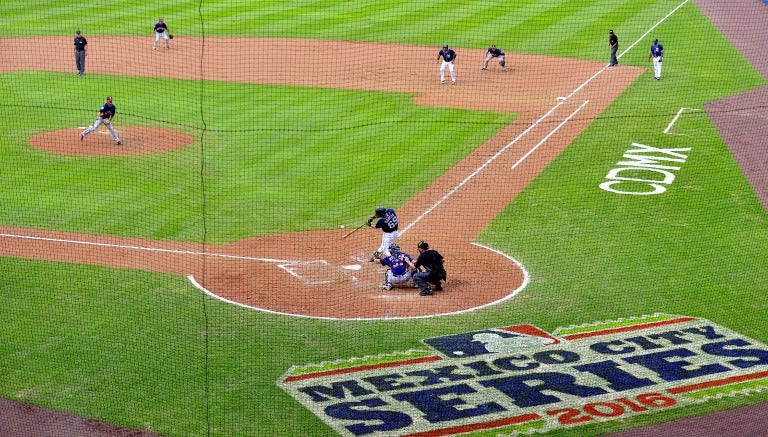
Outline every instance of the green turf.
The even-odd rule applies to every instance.
[[[0,105],[9,108],[0,138],[0,151],[8,167],[0,176],[0,184],[18,187],[4,193],[0,211],[7,225],[180,241],[201,241],[205,224],[207,242],[224,243],[254,236],[301,230],[338,228],[339,224],[353,225],[366,218],[359,213],[372,203],[401,204],[515,118],[513,114],[422,107],[411,104],[412,95],[256,85],[208,83],[202,104],[194,102],[198,83],[134,78],[115,83],[109,76],[90,75],[86,78],[93,91],[80,95],[81,77],[49,73],[19,73],[6,75],[0,87]],[[32,149],[23,142],[32,135],[50,130],[89,125],[109,88],[111,94],[128,96],[123,100],[114,99],[118,109],[115,124],[168,127],[187,132],[197,140],[188,148],[155,155],[116,158],[62,156]],[[158,92],[187,96],[172,100],[155,119],[143,109],[152,106]],[[35,116],[41,107],[54,108],[59,116],[44,124]],[[426,136],[429,146],[423,150],[414,153],[413,140]],[[60,93],[33,87],[32,83],[56,83]],[[19,108],[13,103],[19,99],[38,104]],[[315,109],[336,107],[345,108],[341,112]],[[416,153],[436,159],[414,159]],[[434,141],[448,136],[452,141]],[[35,184],[20,183],[34,178]]]
[[[421,338],[526,322],[547,329],[661,312],[702,317],[766,343],[768,326],[761,321],[766,308],[768,217],[703,110],[687,113],[675,123],[676,136],[661,134],[681,107],[702,108],[703,103],[762,85],[764,81],[697,10],[689,2],[621,58],[621,63],[650,68],[646,51],[653,36],[659,37],[667,50],[662,82],[645,73],[480,234],[479,241],[522,261],[532,274],[529,286],[513,300],[469,314],[420,320],[340,322],[293,318],[256,312],[206,298],[182,277],[147,272],[0,257],[0,396],[173,436],[334,435],[333,431],[274,384],[291,366],[422,349]],[[340,218],[352,225],[371,204],[401,204],[517,115],[418,107],[410,103],[410,95],[255,85],[208,83],[91,75],[82,78],[58,73],[23,72],[0,75],[0,188],[0,225],[186,241],[225,242],[290,230],[335,228]],[[11,0],[0,4],[5,36],[70,35],[79,27],[87,35],[151,35],[151,27],[161,14],[177,35],[285,37],[352,40],[481,48],[496,42],[503,50],[607,61],[607,28],[617,29],[624,50],[682,2],[665,1],[450,1],[152,2],[124,1],[116,3]],[[190,148],[153,155],[103,158],[60,156],[26,146],[31,134],[89,124],[106,94],[119,95],[117,123],[165,127],[190,133],[196,140]],[[690,148],[666,194],[655,196],[618,196],[598,188],[633,142],[661,148]],[[579,435],[592,435],[768,400],[764,393],[717,399],[701,405],[578,428]],[[438,137],[447,130],[453,139],[449,144]],[[148,110],[161,98],[163,111]],[[306,100],[323,110],[309,111]]]

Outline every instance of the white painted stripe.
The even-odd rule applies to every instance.
[[[569,121],[581,110],[589,103],[589,100],[586,100],[575,110],[565,119],[560,123],[550,132],[537,144],[532,148],[511,167],[514,169],[520,164],[537,149],[542,145],[563,126]]]
[[[155,252],[159,252],[195,256],[203,256],[258,261],[274,263],[285,263],[287,264],[294,263],[313,262],[311,261],[285,260],[277,259],[252,257],[192,251],[157,248],[138,246],[92,242],[76,240],[42,237],[0,233],[0,237],[35,240],[80,245],[103,247],[118,249]]]
[[[654,29],[660,25],[665,21],[690,0],[685,0],[655,24],[619,55],[616,57],[619,58],[625,54],[650,34]]]
[[[402,235],[409,229],[424,218],[441,204],[458,191],[472,179],[479,174],[494,161],[547,118],[566,101],[559,101],[559,102],[522,132],[509,143],[497,152],[471,173],[463,180],[446,193],[419,216],[411,223],[404,228],[401,232]],[[524,155],[512,168],[515,168],[534,151],[539,147],[590,101],[586,100],[581,106],[562,122],[545,136],[544,139],[537,144]],[[590,81],[600,74],[601,70],[586,81],[569,94],[570,97]]]
[[[271,314],[303,318],[340,321],[347,320],[391,320],[414,319],[430,318],[439,316],[454,315],[472,312],[481,309],[492,306],[510,299],[516,295],[526,287],[530,281],[530,276],[528,272],[522,264],[513,258],[499,251],[486,246],[475,243],[471,244],[490,251],[506,258],[515,264],[523,274],[524,278],[520,286],[501,298],[494,301],[479,306],[457,311],[437,314],[432,314],[420,316],[400,317],[386,317],[364,318],[360,317],[354,318],[314,316],[303,314],[299,314],[270,310],[244,304],[230,300],[211,292],[197,282],[195,278],[191,275],[187,277],[192,285],[207,295],[214,299],[240,307]],[[428,299],[428,298],[417,296],[422,299]],[[413,294],[417,293],[415,288]],[[478,287],[483,284],[477,284]]]
[[[665,134],[670,134],[670,132],[669,132],[674,124],[684,111],[688,110],[693,111],[698,111],[701,109],[691,108],[680,108],[680,109],[672,120],[667,127],[663,132]],[[680,134],[672,134],[675,135],[682,135]]]

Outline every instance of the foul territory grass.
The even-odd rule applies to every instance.
[[[481,48],[496,42],[503,50],[607,61],[607,29],[616,29],[623,45],[621,63],[649,68],[646,51],[654,35],[668,51],[661,82],[646,73],[495,219],[478,240],[521,260],[532,274],[529,286],[509,302],[469,314],[422,320],[339,322],[289,318],[250,311],[204,297],[183,278],[149,272],[0,258],[1,396],[169,435],[335,435],[329,428],[274,384],[292,366],[421,349],[421,338],[526,322],[546,329],[659,312],[704,317],[766,344],[768,327],[763,321],[767,278],[768,218],[704,111],[690,112],[675,123],[676,136],[661,134],[681,106],[702,109],[703,104],[765,83],[690,1],[664,22],[659,21],[683,1],[510,2],[480,1],[272,2],[123,2],[84,8],[67,1],[11,1],[0,4],[6,36],[70,35],[79,27],[88,35],[147,35],[160,10],[176,35],[251,36],[336,39]],[[514,115],[415,107],[407,95],[261,86],[93,76],[30,72],[0,75],[0,155],[2,159],[0,216],[3,225],[193,241],[200,239],[204,217],[212,240],[220,242],[290,230],[338,227],[339,218],[353,224],[372,203],[401,203],[512,119]],[[106,94],[116,95],[119,124],[158,126],[190,133],[196,142],[187,149],[146,156],[99,158],[61,156],[29,148],[25,143],[31,134],[89,124]],[[597,187],[634,142],[661,148],[690,148],[666,194],[652,197],[616,196]],[[592,435],[768,400],[767,394],[754,393],[577,429],[579,435]],[[341,111],[308,111],[306,100]],[[449,144],[433,139],[446,128],[455,139]],[[319,176],[314,183],[302,169],[309,163]],[[382,151],[391,147],[395,161],[384,159]],[[397,181],[392,188],[382,185],[382,178]],[[153,110],[161,97],[164,110]]]

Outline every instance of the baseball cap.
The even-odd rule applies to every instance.
[[[448,44],[444,44],[443,47],[443,48],[447,48],[450,46]]]
[[[658,42],[658,38],[655,38],[654,41],[655,43]]]
[[[421,240],[418,244],[417,246],[419,249],[426,250],[430,247],[429,246],[427,242],[423,240]]]
[[[76,34],[79,35],[81,34],[81,31],[80,30],[76,30]]]
[[[111,96],[107,96],[106,99],[107,100],[112,100],[112,97]]]
[[[615,32],[613,30],[609,30],[609,33],[612,34]]]

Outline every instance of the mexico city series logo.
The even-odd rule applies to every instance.
[[[340,434],[346,436],[430,436],[469,435],[490,432],[507,435],[572,427],[704,402],[718,396],[759,391],[768,388],[768,346],[704,319],[662,314],[561,328],[550,334],[532,325],[517,325],[425,339],[426,349],[292,367],[276,384]]]

